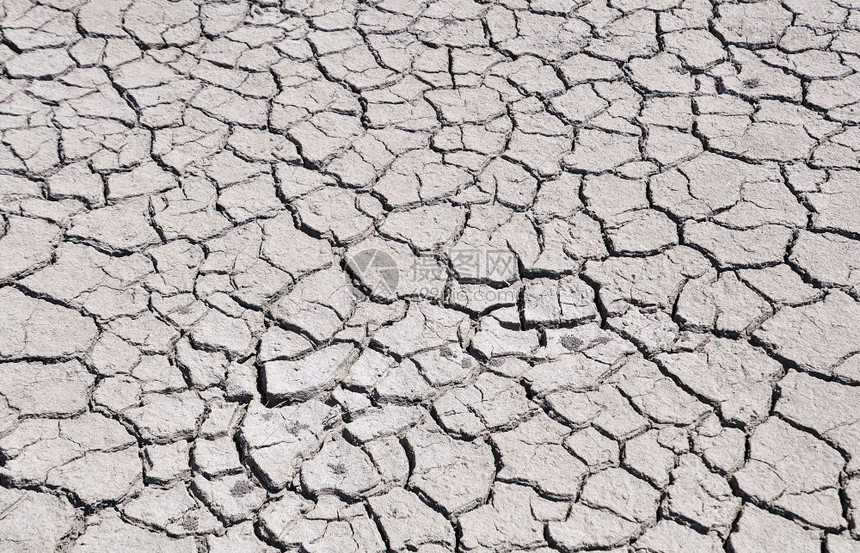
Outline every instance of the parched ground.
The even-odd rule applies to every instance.
[[[859,553],[860,539],[860,5],[857,0],[710,1],[706,0],[278,0],[1,0],[0,19],[0,552],[360,553],[367,552]]]

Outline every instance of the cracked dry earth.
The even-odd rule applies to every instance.
[[[735,3],[703,0],[305,0],[221,2],[182,0],[2,0],[0,9],[0,552],[371,552],[859,553],[860,543],[860,5],[856,0],[790,0]]]

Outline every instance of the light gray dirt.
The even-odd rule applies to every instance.
[[[601,550],[616,553],[860,553],[860,2],[848,0],[0,0],[0,552],[325,553],[547,553]]]

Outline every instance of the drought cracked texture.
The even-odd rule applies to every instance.
[[[351,553],[368,552],[859,553],[860,545],[860,5],[857,0],[439,0],[1,0],[0,16],[0,552]]]

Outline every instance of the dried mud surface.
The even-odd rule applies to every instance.
[[[860,510],[860,4],[855,0],[714,1],[702,0],[239,0],[1,0],[0,19],[0,552],[371,552],[859,553]]]

